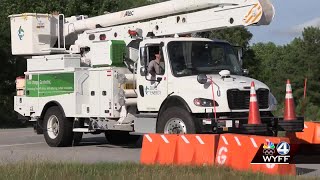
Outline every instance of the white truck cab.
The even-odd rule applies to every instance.
[[[250,87],[252,81],[255,82],[259,101],[260,109],[265,118],[272,118],[272,113],[276,108],[277,102],[267,86],[261,82],[245,76],[240,62],[238,58],[238,53],[228,42],[201,38],[183,38],[149,39],[140,43],[140,58],[137,67],[137,83],[138,99],[137,107],[139,111],[152,112],[180,114],[176,109],[171,109],[171,107],[177,107],[183,112],[184,116],[190,115],[196,117],[200,126],[206,125],[213,126],[200,131],[216,132],[220,131],[218,127],[213,127],[214,122],[208,121],[208,117],[213,117],[215,111],[219,119],[224,118],[223,124],[229,121],[228,128],[233,128],[232,124],[233,118],[241,118],[236,122],[240,123],[239,120],[248,116],[249,109]],[[149,62],[155,58],[155,53],[160,53],[162,58],[160,63],[163,69],[161,73],[154,76],[147,72]],[[187,133],[182,118],[180,120],[172,119],[179,126],[182,133]],[[214,84],[212,90],[211,82],[207,80],[201,83],[201,75],[213,80]],[[160,127],[159,132],[166,131],[172,133],[169,127]],[[200,130],[193,129],[192,132],[199,132]],[[214,98],[215,106],[213,104],[212,98]],[[170,122],[165,121],[168,126]],[[224,126],[220,126],[221,130]]]

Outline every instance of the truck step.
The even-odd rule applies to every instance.
[[[74,127],[73,132],[95,132],[93,130],[89,130],[88,128],[75,128]]]

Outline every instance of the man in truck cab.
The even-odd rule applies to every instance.
[[[150,62],[148,66],[148,72],[153,76],[159,75],[163,75],[164,73],[164,67],[161,61],[162,60],[161,55],[160,51],[159,53],[158,51],[155,55],[155,59],[151,61]]]

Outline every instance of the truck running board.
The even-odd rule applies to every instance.
[[[90,132],[94,132],[94,130],[90,130],[87,128],[75,128],[74,127],[73,132],[85,132],[89,133]]]

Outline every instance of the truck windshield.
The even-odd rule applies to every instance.
[[[231,74],[236,75],[242,75],[242,69],[238,59],[237,54],[231,45],[226,43],[218,42],[189,41],[173,41],[168,44],[168,50],[170,62],[173,73],[174,76],[179,77],[196,75],[201,74],[218,74],[222,70],[229,70]]]

